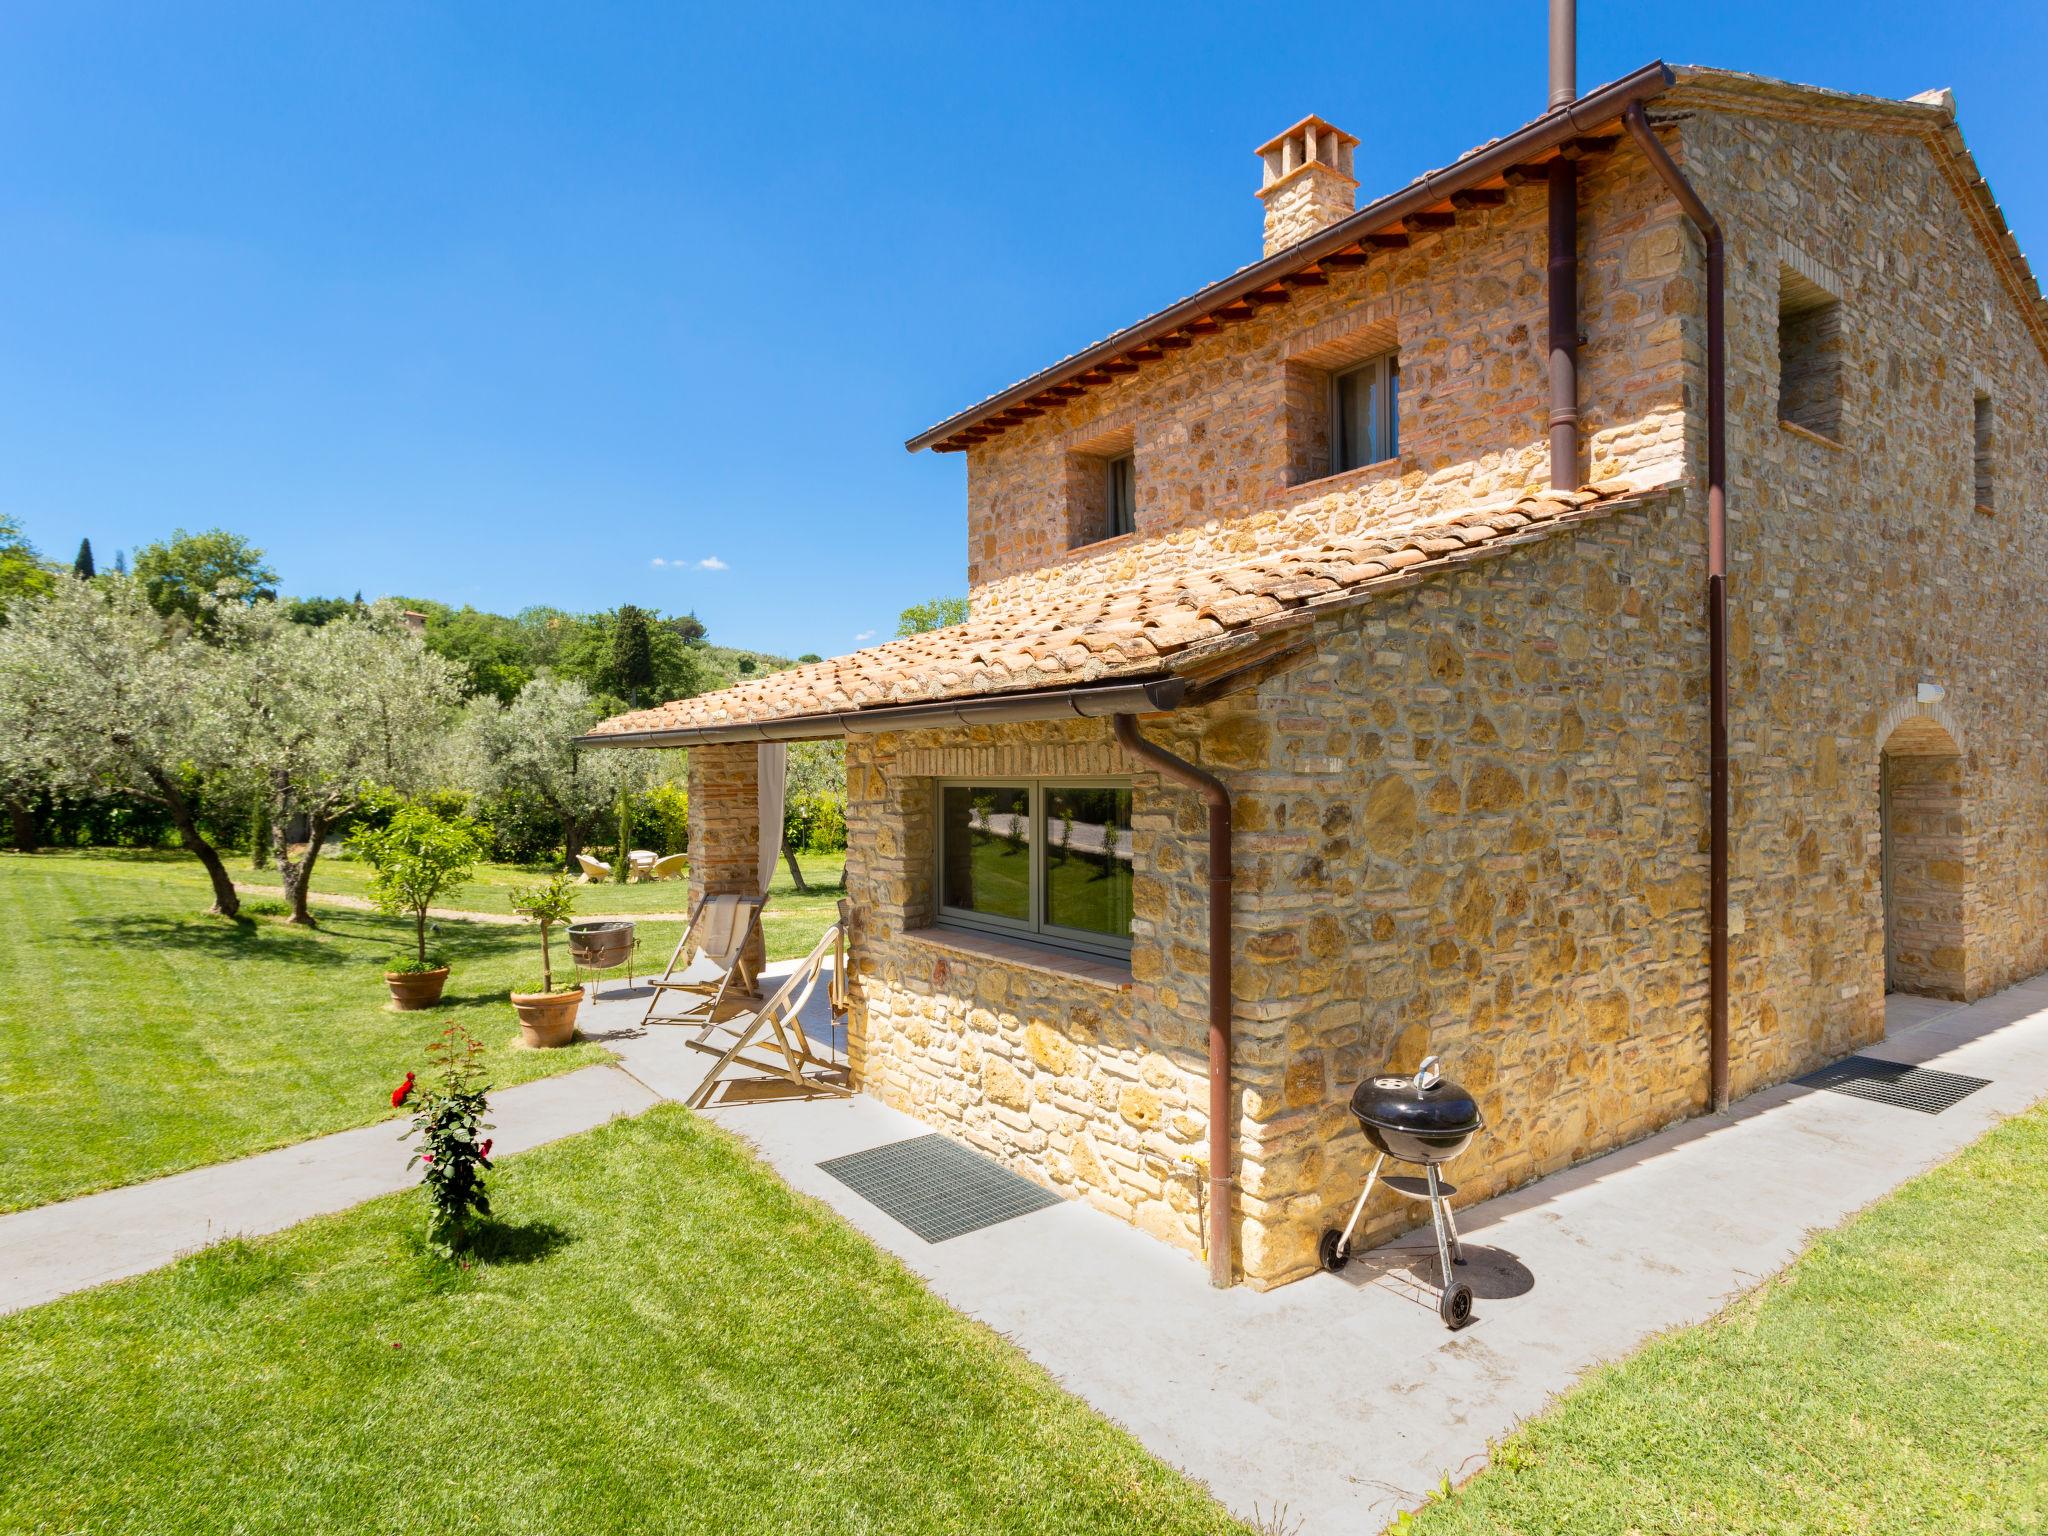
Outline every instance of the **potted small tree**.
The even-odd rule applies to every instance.
[[[424,805],[409,805],[397,812],[383,829],[365,833],[354,840],[357,851],[373,867],[370,892],[380,911],[413,917],[415,931],[415,953],[394,957],[385,973],[394,1009],[409,1010],[433,1006],[440,999],[450,970],[439,955],[428,952],[426,917],[436,898],[467,883],[483,850],[473,827],[467,821],[446,819]]]
[[[567,874],[558,874],[541,884],[513,889],[510,899],[514,911],[540,926],[543,965],[539,991],[513,991],[510,999],[518,1016],[522,1042],[529,1047],[549,1048],[567,1045],[573,1037],[577,1012],[583,996],[580,986],[557,992],[553,985],[550,942],[551,928],[571,916],[575,900],[573,885]]]

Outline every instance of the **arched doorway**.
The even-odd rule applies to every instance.
[[[1913,713],[1895,722],[1881,743],[1880,802],[1886,991],[1963,1000],[1967,996],[1968,946],[1967,911],[1975,848],[1965,801],[1962,747],[1949,723],[1931,713]]]

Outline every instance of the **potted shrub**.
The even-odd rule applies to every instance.
[[[430,1007],[440,1000],[449,972],[440,956],[429,952],[427,941],[427,912],[437,898],[467,884],[483,851],[475,830],[467,821],[446,819],[424,805],[409,805],[397,812],[384,828],[363,834],[354,841],[358,852],[372,867],[371,894],[380,911],[414,918],[415,952],[393,957],[385,973],[394,1009],[407,1010]]]
[[[568,1044],[573,1037],[577,1012],[583,996],[581,986],[558,992],[553,985],[550,942],[551,928],[571,916],[575,900],[573,885],[567,874],[558,874],[541,884],[513,889],[510,899],[514,911],[540,926],[543,965],[539,991],[513,991],[510,999],[518,1016],[523,1045],[550,1049]]]

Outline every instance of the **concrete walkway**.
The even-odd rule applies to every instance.
[[[0,1314],[39,1304],[75,1291],[147,1271],[226,1237],[266,1234],[417,1183],[419,1174],[404,1167],[415,1147],[400,1140],[407,1123],[393,1121],[309,1140],[292,1146],[139,1184],[0,1216]],[[521,1085],[491,1096],[495,1153],[515,1152],[592,1128],[619,1115],[637,1114],[658,1101],[653,1093],[616,1067],[599,1066]]]
[[[1867,1053],[1992,1079],[1992,1083],[1938,1116],[1787,1085],[1460,1214],[1477,1320],[1455,1335],[1435,1315],[1435,1256],[1424,1231],[1356,1259],[1342,1276],[1320,1275],[1271,1293],[1209,1289],[1200,1263],[1084,1206],[1068,1203],[930,1246],[817,1168],[821,1160],[926,1132],[930,1128],[867,1097],[755,1103],[711,1112],[751,1140],[787,1181],[826,1203],[917,1271],[950,1303],[1004,1333],[1071,1389],[1245,1516],[1275,1516],[1305,1536],[1378,1531],[1449,1475],[1455,1482],[1483,1467],[1489,1445],[1596,1364],[1626,1355],[1655,1333],[1701,1320],[1796,1256],[1808,1239],[1974,1140],[1998,1120],[2048,1096],[2048,976],[1971,1006],[1895,998],[1892,1035]],[[681,1049],[678,1031],[632,1029],[638,1003],[600,1002],[590,1021],[637,1079],[677,1099],[698,1082],[702,1058]],[[1364,1167],[1364,1140],[1345,1153]]]

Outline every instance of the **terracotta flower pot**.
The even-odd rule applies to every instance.
[[[518,1016],[522,1042],[528,1048],[553,1048],[568,1045],[573,1038],[577,1013],[584,993],[579,987],[565,991],[532,994],[512,993],[510,999]]]
[[[388,972],[383,974],[391,994],[393,1008],[403,1011],[422,1009],[434,1006],[441,998],[449,973],[449,968],[444,966],[434,970],[421,972]]]

